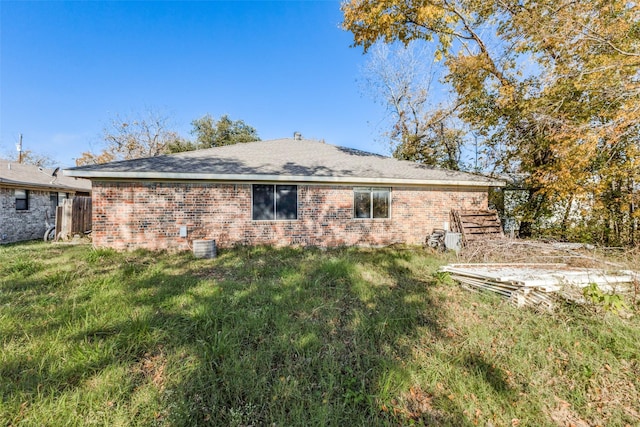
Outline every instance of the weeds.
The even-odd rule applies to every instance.
[[[619,294],[611,294],[603,292],[596,283],[592,283],[583,289],[583,296],[590,302],[598,306],[601,306],[605,311],[609,311],[618,314],[623,310],[628,310],[629,306],[625,302]]]
[[[215,260],[196,260],[191,255],[141,252],[126,253],[75,246],[30,243],[0,248],[0,425],[143,425],[192,426],[215,425],[455,425],[566,425],[570,424],[633,425],[640,423],[637,404],[640,399],[639,325],[637,317],[595,316],[584,308],[566,305],[554,316],[516,309],[498,298],[466,292],[435,273],[447,256],[412,248],[314,250],[240,247],[221,251]]]

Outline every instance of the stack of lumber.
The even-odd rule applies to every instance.
[[[565,264],[451,264],[441,268],[441,271],[448,272],[454,280],[458,282],[465,288],[472,290],[493,292],[507,298],[514,304],[518,306],[532,306],[548,310],[553,309],[553,301],[556,295],[565,298],[572,298],[577,294],[574,289],[581,289],[594,283],[604,292],[608,293],[615,292],[625,284],[633,283],[636,277],[630,272],[621,272],[617,274],[608,274],[596,269],[569,267]]]
[[[463,238],[463,244],[479,240],[498,238],[503,238],[504,235],[497,211],[487,210],[452,210],[450,216],[453,231],[461,233]]]

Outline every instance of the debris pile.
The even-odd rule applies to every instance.
[[[605,268],[611,268],[616,270],[633,269],[640,261],[640,252],[636,253],[622,248],[598,248],[588,244],[533,240],[495,239],[473,242],[467,245],[458,258],[460,263],[558,263],[572,266],[594,268],[601,270]]]
[[[579,267],[572,267],[565,264],[507,264],[485,263],[483,264],[453,264],[442,267],[441,271],[448,272],[454,280],[460,283],[464,288],[477,291],[481,290],[493,292],[508,298],[516,306],[533,306],[540,309],[552,310],[556,296],[576,301],[582,301],[582,289],[595,283],[602,292],[609,293],[617,293],[625,291],[630,285],[639,279],[638,274],[630,271],[621,271],[614,273],[606,273],[598,269]]]

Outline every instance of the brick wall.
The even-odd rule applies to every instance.
[[[51,224],[53,224],[54,218],[52,211],[49,191],[28,190],[28,210],[16,210],[15,201],[15,190],[12,188],[0,187],[0,243],[9,243],[19,241],[38,239],[42,239],[46,230],[45,223],[45,216],[48,211]]]
[[[252,221],[251,184],[93,182],[93,241],[95,246],[122,249],[134,249],[138,248],[187,250],[194,239],[215,239],[218,247],[226,247],[236,244],[270,244],[276,246],[296,245],[325,247],[347,245],[386,245],[394,243],[421,244],[433,228],[442,228],[451,208],[487,208],[487,189],[441,187],[428,189],[392,187],[391,219],[353,219],[353,186],[298,185],[298,219],[287,221]],[[179,237],[180,226],[187,226],[188,235],[187,239]]]

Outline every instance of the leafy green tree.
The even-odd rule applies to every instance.
[[[192,141],[180,138],[167,144],[165,148],[166,153],[170,154],[189,151],[193,151],[198,149],[197,144]]]
[[[196,144],[198,148],[209,148],[261,140],[259,139],[256,129],[241,120],[232,121],[227,114],[222,116],[217,121],[209,114],[206,115],[192,122],[193,129],[192,134],[196,136]]]
[[[421,123],[421,128],[420,133],[411,133],[407,132],[402,135],[402,142],[395,149],[393,153],[394,157],[399,159],[412,161],[432,166],[436,166],[453,170],[460,170],[461,164],[461,148],[464,144],[464,135],[462,130],[445,126],[446,118],[443,118],[439,121],[433,120],[433,122]],[[434,111],[434,117],[438,116],[439,111]]]

